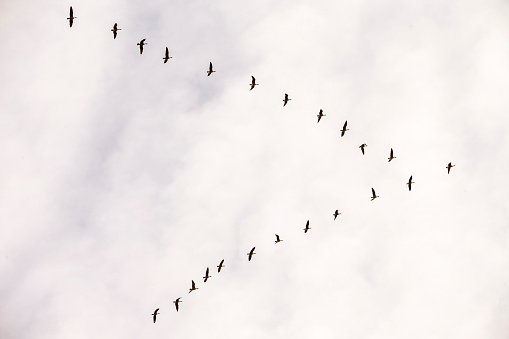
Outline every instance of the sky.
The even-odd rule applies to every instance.
[[[509,178],[509,138],[506,130],[509,123],[509,3],[505,1],[304,0],[214,1],[21,1],[0,1],[0,35],[4,48],[0,58],[0,253],[0,335],[1,339],[158,338],[444,338],[506,339],[509,335]],[[115,21],[121,30],[114,41],[111,30]],[[77,18],[69,28],[69,5]],[[137,44],[143,38],[147,43],[141,56]],[[346,120],[349,129],[342,138],[339,131]],[[161,310],[154,325],[151,315],[157,307]],[[246,255],[254,245],[256,253],[249,262]],[[260,85],[249,91],[252,75]],[[166,46],[172,59],[162,63]],[[226,264],[219,274],[216,267],[223,258]],[[414,183],[410,192],[406,184],[411,175]],[[209,61],[216,72],[207,77]],[[380,198],[370,201],[372,187]],[[172,301],[182,299],[178,313]],[[212,277],[203,283],[206,267]],[[188,293],[193,279],[198,290]],[[283,107],[284,93],[292,100]],[[312,230],[302,231],[308,219]],[[317,123],[319,109],[326,115]],[[396,158],[388,162],[391,147]],[[275,233],[284,241],[275,245]],[[367,143],[363,156],[359,145]],[[447,174],[447,163],[455,165]]]

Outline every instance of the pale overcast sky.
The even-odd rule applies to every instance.
[[[195,1],[42,1],[0,1],[0,37],[2,41],[0,103],[0,339],[159,338],[274,338],[507,339],[509,335],[509,159],[509,5],[508,1],[376,0],[338,1],[323,0]],[[111,29],[116,21],[121,30],[114,41]],[[69,28],[69,5],[77,18]],[[171,301],[183,297],[178,314]],[[254,245],[257,252],[249,263],[246,255]],[[147,43],[141,56],[137,44],[143,38]],[[340,138],[340,129],[347,120],[349,131]],[[151,314],[157,307],[161,311],[154,325]],[[163,64],[165,46],[173,58]],[[259,85],[249,91],[252,74]],[[406,183],[412,174],[414,183],[410,193]],[[372,186],[380,198],[370,201]],[[225,268],[216,272],[220,260],[225,258]],[[216,72],[207,78],[209,61]],[[193,279],[199,289],[188,294]],[[391,147],[397,159],[387,162]],[[320,108],[327,115],[316,123]],[[212,277],[203,283],[206,267]],[[284,241],[274,245],[276,232]],[[292,99],[283,107],[284,93]],[[302,231],[308,219],[312,230]],[[358,147],[366,142],[365,156]],[[333,221],[334,210],[343,213]],[[447,163],[455,165],[447,175]]]

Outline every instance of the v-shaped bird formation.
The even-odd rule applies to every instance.
[[[69,26],[73,28],[74,19],[77,19],[71,5],[68,19],[69,21]],[[145,37],[137,43],[140,55],[144,53],[144,46],[147,45]],[[169,55],[169,50],[166,46],[163,59],[165,65],[173,57]],[[344,137],[347,131],[350,131],[347,127],[347,121],[345,121],[340,131],[340,137]],[[113,34],[113,38],[116,39],[118,32],[123,29],[118,28],[118,24],[114,23],[112,30]],[[255,77],[251,75],[251,81],[249,90],[252,91],[258,84]],[[177,312],[179,311],[179,304],[182,303],[182,296],[173,301],[173,303]],[[251,261],[256,253],[255,252],[255,247],[253,247],[247,254],[248,261]],[[203,283],[205,283],[212,277],[209,273],[209,267],[207,267],[203,279]],[[216,72],[213,68],[212,62],[209,62],[209,66],[207,72],[207,76],[210,76]],[[291,99],[287,93],[284,92],[283,107],[285,107]],[[157,317],[160,313],[157,307],[151,315],[154,323],[156,322]],[[191,287],[188,293],[190,293],[199,289],[196,285],[194,280],[191,280]],[[371,191],[371,201],[372,201],[381,196],[376,195],[375,189],[372,186]],[[322,117],[327,116],[323,113],[323,109],[320,109],[317,118],[317,124],[321,121]],[[410,176],[407,183],[408,189],[410,192],[412,190],[413,176]],[[225,259],[222,259],[217,267],[217,271],[219,274],[224,266]],[[390,162],[395,159],[393,148],[391,148],[389,153],[388,162]],[[303,230],[305,234],[311,229],[309,220],[308,219]],[[363,155],[365,155],[365,148],[369,145],[362,143],[359,147]],[[447,174],[450,174],[451,168],[455,166],[450,162],[446,165]],[[283,241],[278,234],[275,234],[275,245]],[[333,213],[334,221],[341,214],[337,208]]]

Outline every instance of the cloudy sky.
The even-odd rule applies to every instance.
[[[0,337],[5,339],[132,338],[462,338],[506,339],[509,335],[509,178],[509,115],[509,3],[505,1],[308,0],[206,1],[202,0],[150,1],[19,1],[0,1],[1,72],[0,105]],[[72,4],[76,18],[72,29],[66,19]],[[142,56],[136,44],[145,37],[147,44]],[[111,29],[116,21],[121,29],[114,41]],[[341,138],[339,131],[346,120],[350,130]],[[246,254],[255,245],[257,253],[249,263]],[[210,266],[212,278],[204,284],[202,277]],[[183,297],[178,314],[171,301]],[[260,85],[249,92],[252,74]],[[151,315],[156,307],[161,310],[155,325]],[[405,184],[412,174],[414,182],[411,193]],[[173,58],[163,64],[165,46]],[[226,266],[218,275],[216,267],[223,258]],[[217,72],[206,77],[209,61]],[[326,115],[318,124],[316,115],[321,108]],[[371,186],[380,197],[370,202]],[[192,278],[199,289],[189,294]],[[332,214],[337,208],[342,213],[334,222]],[[390,147],[397,158],[388,163]],[[292,99],[284,108],[284,92]],[[276,232],[284,241],[274,245]],[[302,232],[308,219],[312,230]],[[456,165],[447,175],[447,163]],[[366,142],[365,156],[358,148]]]

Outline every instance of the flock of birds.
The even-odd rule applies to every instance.
[[[70,13],[68,18],[70,27],[73,27],[73,22],[77,17],[74,16],[72,6],[70,8]],[[258,84],[254,76],[251,76],[250,90],[253,90]],[[144,41],[147,39],[142,39],[138,44],[141,55],[143,52],[143,47],[148,44]],[[118,30],[121,30],[116,23],[115,23],[112,29],[114,39],[116,39]],[[168,47],[166,47],[163,59],[166,64],[170,58]],[[342,138],[348,130],[347,126],[347,122],[346,120],[340,132]],[[255,246],[247,253],[248,261],[250,261],[255,253]],[[182,296],[173,301],[177,312],[179,311],[179,303],[181,303]],[[207,72],[207,77],[214,73],[212,62],[210,62]],[[287,105],[291,99],[285,92],[283,102],[283,107]],[[158,308],[151,314],[155,324],[157,317],[160,313]],[[318,117],[317,124],[321,121],[322,117],[326,116],[321,108],[317,116]],[[197,290],[198,288],[193,280],[191,280],[191,287],[188,293]],[[209,274],[209,267],[207,267],[204,278],[204,284],[211,277]],[[415,182],[412,181],[412,177],[411,175],[407,183],[409,191],[411,191],[412,186]],[[307,220],[304,230],[305,234],[311,229],[309,220]],[[390,162],[395,158],[393,150],[391,147],[388,161]],[[379,197],[373,188],[371,188],[372,194],[371,201]],[[368,145],[364,143],[359,146],[363,155],[365,154],[365,149]],[[224,266],[224,260],[223,258],[217,267],[219,273]],[[451,168],[455,166],[450,161],[446,167],[446,168],[449,175]],[[276,237],[275,244],[283,241],[278,234],[275,234]],[[338,209],[333,214],[335,220],[341,214]]]

